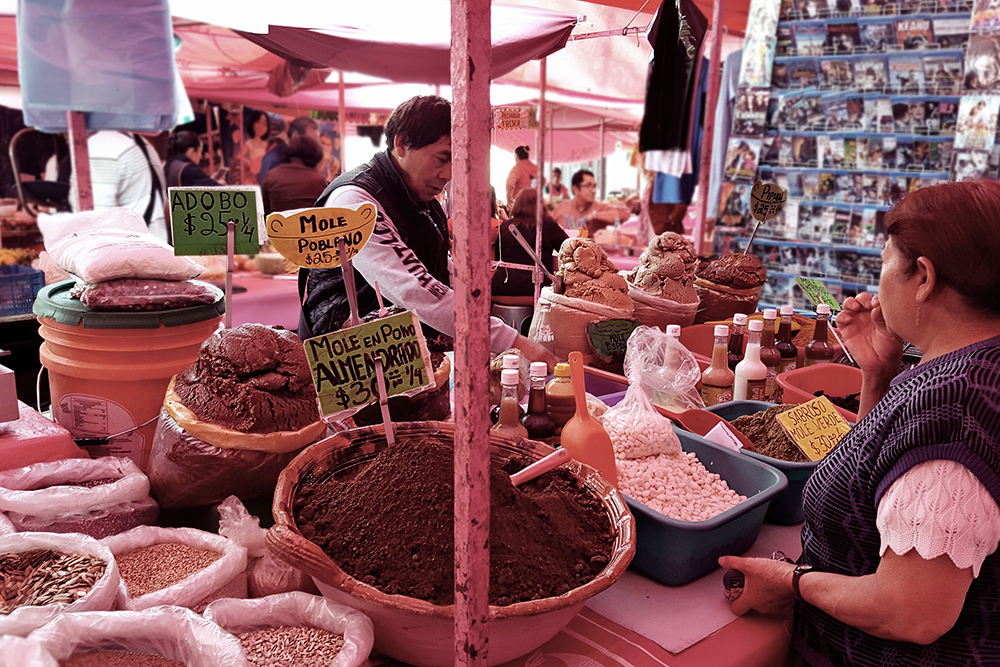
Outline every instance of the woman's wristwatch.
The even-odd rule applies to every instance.
[[[797,600],[805,602],[804,601],[800,592],[799,579],[806,573],[813,571],[813,566],[806,564],[798,564],[793,571],[792,584],[793,592]]]

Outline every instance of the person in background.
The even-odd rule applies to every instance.
[[[257,183],[262,184],[269,170],[287,161],[286,151],[287,145],[284,140],[279,139],[268,151],[261,162]],[[319,126],[316,120],[307,116],[294,118],[288,125],[287,133],[289,142],[297,136],[310,136],[318,140],[320,139]]]
[[[598,230],[615,223],[616,219],[622,223],[629,219],[631,212],[628,208],[606,204],[596,200],[596,192],[597,184],[593,172],[586,170],[580,170],[573,174],[571,185],[573,198],[557,206],[552,213],[554,219],[564,225],[567,230],[586,228],[591,236]]]
[[[210,186],[216,186],[220,184],[206,174],[199,165],[205,148],[198,135],[194,132],[185,130],[171,134],[167,143],[167,156],[165,167],[167,187]]]
[[[556,167],[552,169],[550,182],[544,186],[545,193],[548,195],[549,204],[553,204],[567,200],[569,197],[569,192],[565,185],[561,183],[562,172],[560,167]]]
[[[524,189],[517,197],[513,206],[511,218],[501,224],[499,243],[494,259],[502,262],[523,265],[525,269],[516,269],[500,266],[492,277],[492,296],[534,296],[534,285],[532,279],[533,260],[511,233],[510,227],[515,226],[525,240],[534,248],[536,235],[537,191],[533,189]],[[547,263],[547,267],[554,273],[556,268],[556,260],[552,253],[558,251],[563,241],[568,238],[566,232],[551,216],[548,212],[544,210],[543,215],[541,260]],[[551,284],[546,277],[544,284]]]
[[[863,376],[857,424],[821,461],[805,485],[801,559],[798,565],[770,559],[722,557],[719,564],[745,573],[744,593],[731,605],[734,612],[786,613],[794,607],[793,641],[801,657],[812,667],[836,665],[868,666],[959,665],[995,665],[1000,654],[1000,344],[1000,265],[995,258],[1000,242],[1000,183],[981,180],[925,187],[905,196],[886,216],[886,238],[877,297],[865,292],[846,299],[836,323]],[[904,339],[923,351],[919,365],[900,373]]]
[[[340,138],[334,139],[332,132],[321,132],[319,137],[323,151],[323,159],[318,169],[328,182],[340,174],[342,170],[339,152],[340,150]]]
[[[436,199],[452,176],[451,129],[451,104],[438,96],[417,96],[401,104],[391,113],[384,130],[388,148],[360,166],[336,178],[321,195],[317,205],[354,208],[363,203],[374,203],[378,212],[372,237],[353,259],[358,307],[362,316],[379,309],[374,287],[376,280],[385,301],[415,312],[429,337],[440,335],[455,338],[455,295],[450,285],[450,246],[446,215]],[[299,285],[302,308],[298,332],[302,339],[340,329],[350,314],[342,269],[300,270]],[[557,361],[551,353],[494,317],[490,321],[491,349],[495,354],[515,346],[528,358],[553,364]]]
[[[270,169],[261,186],[265,214],[277,211],[284,211],[311,207],[327,185],[327,179],[316,169],[323,157],[322,147],[317,139],[307,135],[298,135],[289,141],[286,151],[287,162]]]
[[[529,159],[529,146],[519,146],[515,150],[516,163],[509,172],[506,182],[506,199],[508,206],[512,206],[517,196],[523,189],[533,187],[537,181],[538,175],[538,167]]]
[[[250,114],[246,124],[245,137],[243,144],[242,156],[244,168],[244,183],[258,183],[258,175],[261,169],[262,161],[267,151],[268,140],[270,133],[270,122],[267,114],[262,111],[256,110]]]

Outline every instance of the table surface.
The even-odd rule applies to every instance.
[[[233,281],[234,285],[245,287],[247,291],[233,294],[232,319],[233,326],[249,323],[258,323],[268,325],[278,325],[291,330],[297,329],[300,310],[297,287],[297,274],[268,275],[257,272],[241,273],[234,274]]]

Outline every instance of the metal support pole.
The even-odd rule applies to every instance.
[[[244,134],[244,126],[243,105],[238,105],[234,114],[230,116],[235,116],[236,128],[235,136],[236,140],[234,146],[234,157],[233,161],[236,167],[235,184],[244,184],[244,163],[243,156]]]
[[[339,71],[338,88],[339,101],[338,120],[338,129],[340,136],[340,173],[347,172],[346,161],[346,113],[344,71]]]
[[[452,125],[454,250],[455,332],[455,553],[455,612],[454,665],[465,667],[483,667],[487,664],[489,605],[489,524],[490,512],[488,366],[490,351],[489,314],[490,310],[489,241],[489,164],[488,160],[491,117],[489,94],[491,61],[491,0],[451,0],[451,83],[453,92]]]
[[[82,112],[72,111],[67,111],[67,120],[72,166],[76,181],[75,200],[73,204],[75,211],[93,210],[93,193],[92,188],[85,116]]]
[[[702,254],[705,241],[705,220],[708,202],[708,191],[710,178],[715,115],[718,102],[721,74],[720,68],[723,33],[723,15],[725,0],[716,0],[713,6],[712,31],[712,45],[709,61],[708,81],[706,105],[703,111],[703,130],[697,190],[698,195],[698,208],[693,231],[693,242],[697,254]]]
[[[206,121],[206,149],[208,153],[208,158],[209,174],[214,176],[216,171],[212,123],[212,117],[213,109],[211,103],[206,100],[204,106]]]
[[[538,166],[535,239],[534,238],[535,253],[543,262],[547,262],[549,258],[542,256],[543,223],[545,208],[543,179],[545,154],[546,113],[547,59],[543,57],[540,62],[540,85],[538,115],[538,125],[536,147]],[[538,301],[543,280],[541,269],[536,264],[532,271],[534,287],[534,301]]]
[[[600,147],[599,170],[600,186],[599,184],[600,201],[606,200],[606,178],[605,155],[605,119],[602,115],[600,119],[599,136]]]

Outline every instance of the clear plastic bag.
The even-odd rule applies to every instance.
[[[7,667],[59,667],[58,663],[48,652],[40,642],[16,636],[0,636],[0,666]]]
[[[701,378],[701,370],[693,354],[677,341],[655,327],[639,326],[633,332],[628,341],[624,369],[630,385],[640,384],[652,403],[671,410],[680,410],[704,408],[704,403],[696,387]]]
[[[125,582],[120,580],[119,590],[118,609],[140,610],[161,605],[173,605],[198,610],[199,606],[212,601],[223,594],[232,597],[247,597],[245,572],[247,561],[246,549],[225,537],[192,528],[164,528],[149,526],[140,526],[124,533],[107,538],[103,542],[115,555],[122,554],[141,548],[163,543],[180,543],[196,549],[209,550],[221,553],[222,557],[201,570],[194,573],[174,585],[134,598],[129,596]]]
[[[226,599],[213,602],[204,612],[205,618],[212,620],[225,630],[234,634],[284,626],[295,627],[313,627],[344,636],[343,648],[329,667],[360,667],[368,658],[373,646],[374,630],[371,620],[363,613],[321,597],[299,592],[291,592],[252,600],[234,600]]]
[[[125,278],[134,278],[168,280],[188,280],[196,277],[204,271],[204,267],[185,257],[173,255],[173,248],[150,233],[137,233],[113,229],[83,234],[75,233],[68,235],[46,249],[59,267],[88,283],[96,283]]]
[[[77,297],[84,305],[93,310],[108,311],[156,311],[183,308],[203,304],[214,304],[223,297],[223,292],[213,285],[198,281],[178,281],[139,279],[119,279],[94,284],[78,283],[71,291],[71,296]]]
[[[0,512],[0,537],[14,534],[18,532],[9,518],[2,512]]]
[[[76,554],[100,559],[106,563],[105,571],[87,593],[73,603],[58,603],[36,606],[19,606],[8,614],[0,614],[0,635],[24,636],[46,624],[54,618],[67,612],[106,611],[114,608],[121,583],[118,569],[111,549],[99,541],[81,534],[72,533],[66,534],[24,532],[0,538],[0,554],[18,553],[35,550],[49,550],[63,554]]]
[[[247,549],[248,563],[246,573],[249,598],[257,598],[295,591],[318,594],[318,590],[309,576],[281,561],[274,558],[268,548],[265,541],[267,530],[261,527],[259,518],[250,514],[236,496],[230,496],[217,507],[220,517],[218,533]]]
[[[189,667],[247,667],[248,663],[240,641],[213,622],[187,609],[174,606],[162,606],[140,611],[120,611],[65,614],[32,633],[29,638],[40,643],[54,659],[62,661],[76,653],[95,651],[123,651],[153,655],[180,662]]]
[[[610,438],[617,459],[635,459],[662,454],[677,455],[681,454],[681,445],[670,420],[657,412],[639,384],[630,384],[626,394],[618,404],[609,408],[604,414],[601,421]]]

